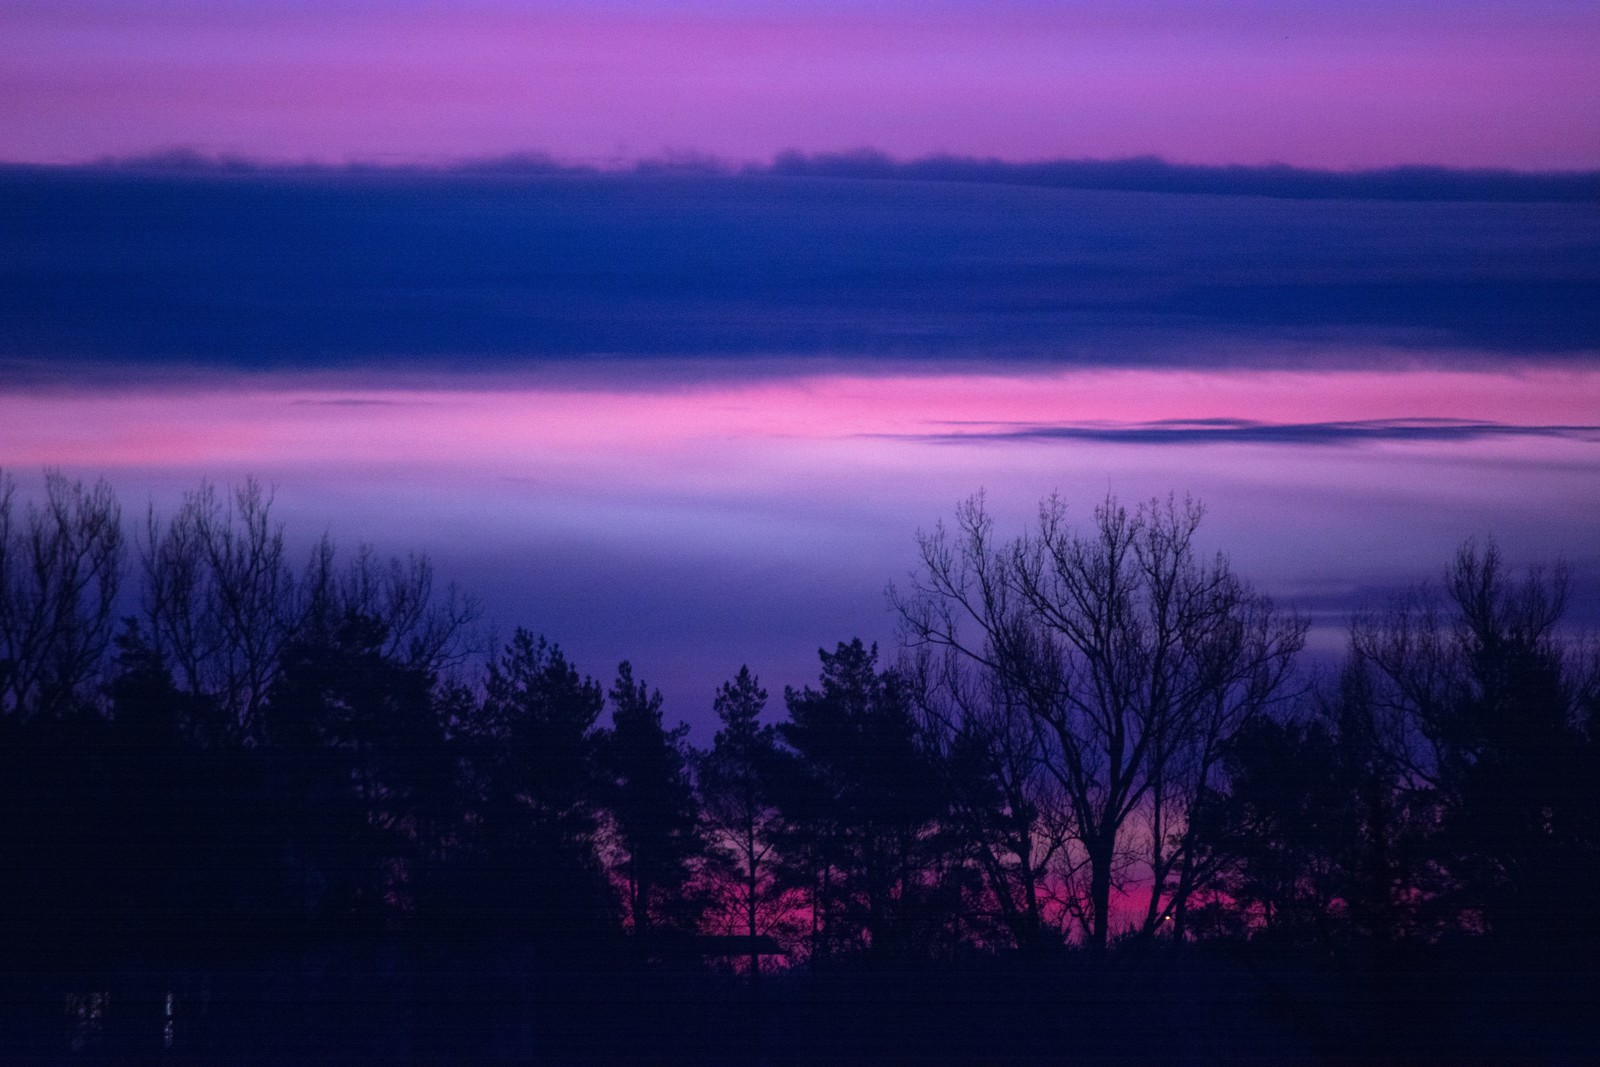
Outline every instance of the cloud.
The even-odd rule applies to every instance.
[[[402,401],[380,398],[337,397],[339,398],[301,398],[290,401],[291,406],[365,407],[391,407],[416,404],[417,401]]]
[[[811,369],[820,361],[1018,363],[1047,366],[1302,365],[1296,353],[1385,349],[1468,352],[1489,362],[1558,356],[1589,363],[1600,353],[1600,217],[1588,203],[1273,198],[1024,186],[1005,182],[909,180],[895,163],[881,180],[789,175],[781,164],[755,173],[727,174],[695,156],[616,174],[566,168],[538,159],[454,170],[287,167],[181,158],[100,168],[0,168],[0,361],[41,363],[47,375],[110,365],[287,369],[497,369],[614,360],[764,362],[764,372]],[[1195,170],[1135,162],[1108,166],[1186,174]]]
[[[1273,423],[1231,418],[1176,419],[1131,423],[989,423],[951,424],[960,428],[943,433],[880,435],[939,443],[1071,441],[1153,445],[1234,443],[1300,445],[1342,445],[1381,442],[1458,442],[1489,438],[1527,437],[1566,438],[1600,443],[1600,425],[1524,425],[1484,421],[1435,418],[1358,420],[1299,423]]]
[[[258,160],[247,156],[176,147],[138,155],[105,157],[80,169],[157,174],[290,174],[334,176],[384,173],[415,176],[691,176],[800,177],[1011,185],[1052,188],[1302,199],[1376,199],[1413,201],[1552,202],[1600,202],[1600,171],[1531,171],[1415,165],[1359,170],[1327,170],[1283,165],[1213,165],[1176,163],[1154,156],[1113,159],[1053,159],[1025,161],[947,154],[900,160],[874,149],[811,153],[789,150],[764,163],[737,164],[706,153],[674,152],[606,167],[562,160],[549,153],[528,152],[466,158],[432,164],[304,163]]]
[[[1531,201],[1595,202],[1600,199],[1600,171],[1526,172],[1496,169],[1464,169],[1435,166],[1404,166],[1354,171],[1329,171],[1279,165],[1205,165],[1172,163],[1155,156],[1108,160],[1052,160],[1021,162],[971,156],[943,155],[900,161],[870,149],[843,153],[782,153],[767,167],[751,168],[759,172],[793,176],[978,183],[1165,193],[1260,196],[1295,199],[1361,199],[1526,202]]]

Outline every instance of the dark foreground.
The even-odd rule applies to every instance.
[[[469,966],[380,949],[360,960],[317,959],[183,968],[132,964],[89,971],[9,971],[0,1008],[0,1063],[343,1064],[1006,1064],[1586,1064],[1600,1061],[1594,1021],[1600,1004],[1600,970],[1581,962],[1494,955],[1465,944],[1404,959],[1315,961],[1239,946],[1118,957],[1100,971],[1075,958],[1033,967],[989,963],[968,969],[790,971],[751,983],[744,977],[673,966],[539,969],[506,956]]]

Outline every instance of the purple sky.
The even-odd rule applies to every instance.
[[[1600,165],[1600,6],[1588,0],[1363,0],[1351,3],[1141,0],[966,2],[744,0],[733,2],[334,0],[10,0],[0,7],[0,160],[56,163],[179,147],[276,159],[417,161],[535,151],[597,163],[685,150],[750,161],[790,148],[817,151],[869,146],[901,157],[943,152],[1021,159],[1146,155],[1204,163],[1280,162],[1333,169],[1410,163],[1576,170]]]
[[[841,175],[483,174],[0,168],[0,463],[36,492],[45,468],[112,480],[130,513],[172,506],[201,482],[270,481],[292,536],[429,551],[499,622],[544,631],[606,678],[624,656],[702,731],[714,686],[747,662],[777,691],[815,678],[815,649],[858,634],[893,644],[882,590],[914,562],[914,536],[981,487],[1011,533],[1056,489],[1082,517],[1110,491],[1127,501],[1189,491],[1211,506],[1206,535],[1262,587],[1314,616],[1319,650],[1336,651],[1348,609],[1437,574],[1463,536],[1496,534],[1517,562],[1571,559],[1593,621],[1600,555],[1600,218],[1582,195],[1440,196],[1451,176],[1423,177],[1405,191],[1315,194],[1269,170],[1243,195],[1019,185],[1015,166],[987,184]],[[943,153],[1021,161],[1158,155],[1172,161],[1343,169],[1415,164],[1543,170],[1600,169],[1600,5],[1593,0],[1288,2],[636,0],[7,0],[0,4],[0,163],[68,163],[181,149],[275,161],[433,163],[531,152],[602,166],[683,153],[741,162],[865,147],[905,159]]]

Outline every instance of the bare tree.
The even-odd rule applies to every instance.
[[[408,667],[436,674],[460,665],[476,649],[469,630],[481,614],[477,601],[450,582],[441,592],[436,590],[433,566],[427,555],[413,553],[404,558],[383,558],[371,544],[360,543],[347,564],[338,566],[338,551],[326,535],[315,546],[301,582],[306,626],[331,630],[349,616],[359,616],[377,624],[385,635],[380,650],[384,656]]]
[[[1194,539],[1204,511],[1192,501],[1152,501],[1131,512],[1109,498],[1095,510],[1093,528],[1081,533],[1067,524],[1065,504],[1053,497],[1042,503],[1034,532],[1000,545],[980,496],[960,506],[954,535],[942,526],[919,538],[921,565],[908,592],[890,591],[911,645],[944,648],[980,667],[1025,713],[1035,737],[1034,760],[1059,788],[1070,813],[1073,844],[1089,880],[1080,897],[1082,927],[1091,950],[1102,953],[1109,937],[1111,889],[1141,869],[1150,887],[1143,925],[1148,930],[1179,912],[1206,873],[1191,845],[1185,813],[1216,772],[1220,745],[1242,719],[1279,697],[1305,634],[1305,621],[1282,614],[1235,575],[1224,556],[1203,560]]]
[[[228,731],[251,736],[284,652],[296,635],[301,612],[296,581],[286,558],[282,526],[270,520],[271,495],[252,479],[224,499],[209,484],[187,496],[176,515],[164,525],[150,510],[144,552],[144,611],[155,649],[170,660],[184,690],[216,700]]]
[[[89,697],[111,640],[124,553],[120,508],[109,486],[102,481],[89,488],[56,472],[48,472],[43,505],[29,505],[24,513],[15,505],[16,483],[0,472],[0,713],[60,715]]]
[[[224,735],[254,737],[264,702],[278,676],[285,650],[295,641],[318,633],[331,634],[353,613],[377,625],[383,633],[381,652],[403,664],[436,672],[461,661],[467,625],[478,616],[476,604],[451,586],[438,595],[431,564],[424,555],[385,560],[365,544],[341,567],[334,544],[325,536],[313,547],[307,567],[297,573],[288,556],[283,528],[271,516],[272,494],[249,479],[225,498],[210,484],[189,495],[171,520],[164,522],[149,511],[143,555],[143,611],[153,648],[171,665],[181,689],[216,703]]]

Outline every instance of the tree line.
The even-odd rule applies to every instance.
[[[50,474],[38,501],[0,483],[0,949],[13,963],[350,948],[408,939],[457,951],[525,951],[545,960],[687,959],[720,946],[747,969],[775,950],[812,966],[1104,955],[1121,945],[1253,940],[1324,951],[1465,937],[1569,951],[1600,946],[1587,895],[1600,874],[1600,661],[1593,641],[1561,629],[1570,584],[1562,568],[1512,575],[1494,544],[1464,543],[1442,579],[1353,618],[1342,668],[1323,678],[1299,667],[1308,622],[1279,607],[1198,543],[1202,508],[1173,498],[1128,508],[1109,498],[1080,526],[1051,498],[1025,533],[1003,537],[979,496],[920,538],[917,570],[888,594],[903,636],[893,662],[857,639],[821,651],[817,682],[772,698],[746,666],[711,696],[718,730],[703,750],[665,719],[662,696],[622,662],[609,685],[581,672],[558,645],[523,628],[495,648],[479,648],[473,600],[437,582],[428,561],[318,543],[295,559],[261,485],[197,490],[169,517],[149,511],[131,535],[112,489]]]

